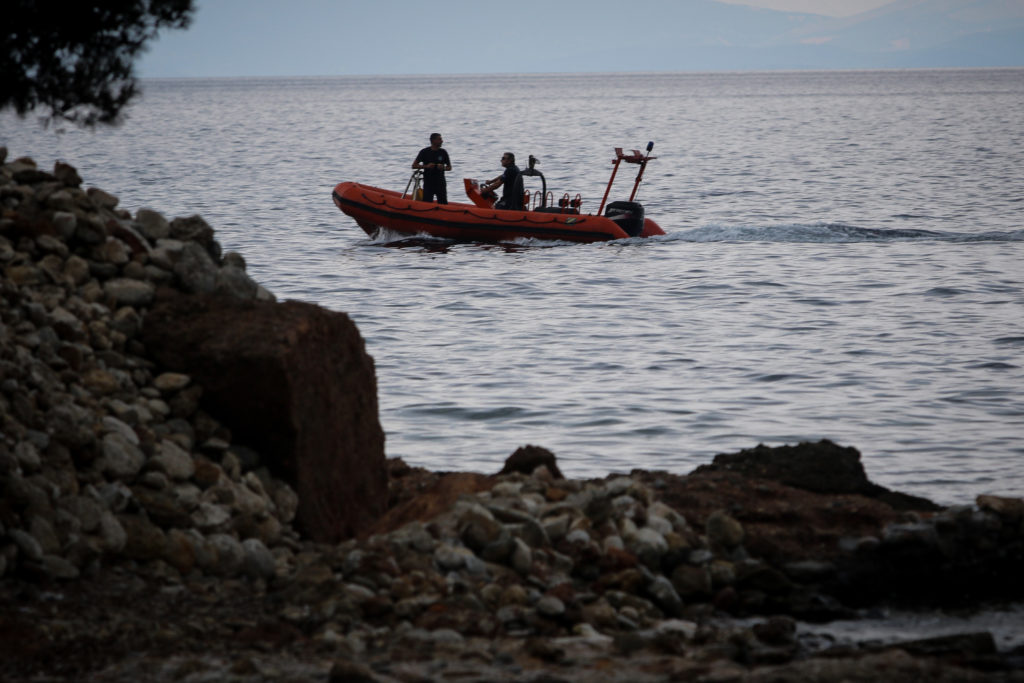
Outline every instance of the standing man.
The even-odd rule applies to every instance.
[[[412,169],[423,169],[423,201],[434,201],[435,196],[439,204],[448,204],[447,197],[446,181],[444,173],[452,169],[448,153],[440,146],[444,143],[441,134],[433,132],[430,136],[430,146],[421,149],[412,165]]]
[[[498,187],[503,187],[502,196],[493,208],[509,210],[521,210],[523,206],[523,183],[519,168],[515,165],[515,157],[513,153],[507,152],[501,156],[501,164],[504,169],[503,174],[491,180],[483,186],[482,191],[487,192],[492,192]]]

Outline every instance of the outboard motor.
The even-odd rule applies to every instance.
[[[627,201],[616,201],[608,204],[605,210],[605,216],[616,223],[629,237],[636,237],[642,234],[644,227],[644,208],[640,203]]]

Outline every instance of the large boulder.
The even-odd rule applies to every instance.
[[[733,453],[716,455],[712,463],[698,467],[695,473],[718,471],[736,473],[747,477],[773,480],[789,486],[823,494],[856,494],[879,500],[897,509],[934,511],[939,507],[926,499],[890,490],[869,480],[864,470],[859,451],[852,447],[842,447],[827,439],[816,442],[802,442],[794,446],[770,447],[763,445]]]
[[[145,319],[142,340],[154,359],[168,370],[190,374],[203,388],[203,407],[231,429],[235,442],[248,445],[260,453],[273,474],[290,481],[299,494],[296,525],[313,540],[330,543],[356,535],[386,510],[388,491],[383,431],[379,422],[374,364],[354,323],[347,315],[300,302],[278,303],[163,290]]]

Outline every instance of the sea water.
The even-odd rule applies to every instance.
[[[1024,495],[1024,69],[891,71],[368,77],[148,81],[121,128],[90,131],[40,127],[35,120],[0,114],[0,143],[48,168],[58,158],[77,167],[87,184],[115,193],[130,212],[148,206],[170,217],[199,213],[215,228],[223,248],[243,253],[251,275],[280,298],[314,302],[353,317],[375,362],[387,455],[435,470],[497,471],[515,448],[530,443],[551,449],[568,476],[600,476],[642,467],[685,474],[719,453],[826,438],[859,449],[868,477],[880,484],[947,504],[972,502],[977,493]],[[515,152],[521,166],[534,154],[554,196],[582,194],[584,212],[596,212],[612,167],[613,149],[655,147],[636,198],[667,235],[589,245],[533,241],[488,245],[368,237],[330,201],[333,185],[348,179],[401,191],[409,179],[411,163],[431,132],[442,132],[454,166],[448,181],[451,199],[462,198],[462,178],[494,178],[503,151]],[[628,198],[638,167],[624,166],[609,200]]]

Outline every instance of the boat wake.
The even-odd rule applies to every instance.
[[[392,247],[418,247],[430,249],[443,249],[455,243],[455,240],[430,235],[425,233],[421,233],[414,236],[385,228],[381,228],[367,242],[375,246]]]
[[[1024,242],[1024,229],[1011,231],[998,231],[982,233],[963,233],[913,229],[866,228],[842,223],[814,223],[767,226],[722,226],[710,225],[688,230],[668,231],[668,235],[658,238],[659,241],[716,242],[845,243],[911,241],[918,240],[948,242]]]
[[[632,238],[617,240],[605,244],[688,242],[705,243],[728,242],[799,243],[852,243],[918,241],[959,243],[980,242],[1024,242],[1024,230],[965,233],[912,229],[866,228],[847,224],[822,223],[763,226],[731,226],[711,225],[685,230],[669,230],[667,234],[643,238]],[[433,251],[446,251],[459,241],[435,236],[424,233],[414,236],[382,228],[369,242],[374,246],[397,248],[418,248]],[[565,246],[579,246],[576,242],[523,237],[490,245],[511,250]]]

